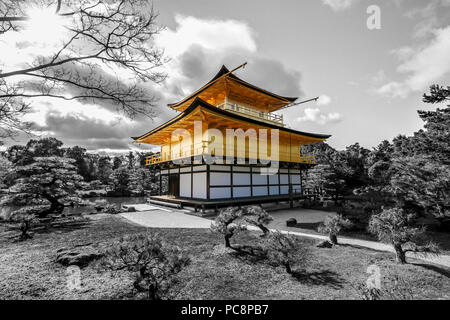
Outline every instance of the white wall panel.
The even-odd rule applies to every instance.
[[[204,173],[194,173],[193,176],[193,197],[196,198],[206,199],[207,198],[206,177],[206,172],[202,172]]]
[[[230,198],[231,196],[231,188],[210,188],[210,198],[213,199],[217,199]]]
[[[250,185],[250,174],[248,173],[233,173],[233,184],[236,185]]]
[[[226,173],[210,172],[210,184],[211,186],[218,185],[230,185],[231,183],[230,173]]]
[[[269,175],[269,184],[274,185],[274,184],[278,184],[278,174],[273,174],[275,175]]]
[[[233,171],[236,172],[250,172],[250,167],[240,166],[233,166]]]
[[[251,195],[251,191],[250,187],[234,187],[233,190],[233,194],[234,198],[245,197],[250,197]]]
[[[289,186],[281,186],[280,189],[280,194],[288,194],[289,192]]]
[[[210,168],[210,170],[225,171],[230,171],[230,168],[232,167],[228,166],[216,165],[211,165]]]
[[[298,184],[302,183],[300,181],[300,175],[296,174],[297,175],[292,175],[290,176],[291,180],[291,184]]]
[[[270,186],[270,195],[277,195],[279,194],[279,190],[278,186]]]
[[[267,195],[268,190],[266,186],[262,187],[253,187],[253,196],[263,196]]]
[[[261,175],[258,173],[252,175],[252,179],[253,185],[267,185],[267,176],[265,175]]]
[[[189,173],[187,174],[180,174],[180,196],[183,197],[191,197],[191,174]]]

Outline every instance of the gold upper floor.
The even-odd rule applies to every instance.
[[[221,106],[226,107],[230,110],[243,113],[249,116],[280,124],[282,120],[280,116],[272,113],[294,102],[298,98],[294,97],[286,97],[278,95],[255,86],[239,78],[233,74],[223,65],[216,76],[202,87],[190,95],[179,102],[167,105],[172,109],[183,112],[189,107],[196,98],[203,100],[209,104],[217,107]],[[238,109],[233,109],[234,105]]]

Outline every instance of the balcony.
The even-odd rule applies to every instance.
[[[209,150],[207,143],[204,143],[196,145],[192,145],[191,148],[187,148],[180,150],[174,151],[171,153],[164,153],[163,155],[159,153],[146,157],[146,166],[150,166],[164,162],[186,158],[194,156],[204,155],[209,155],[214,156],[214,152]],[[279,157],[280,161],[284,161],[305,164],[316,165],[317,161],[315,155],[299,154],[301,153],[292,154],[280,152]],[[256,156],[252,158],[257,158],[259,156],[255,155]]]
[[[278,114],[264,112],[235,103],[227,102],[216,106],[220,109],[230,111],[261,121],[268,123],[273,124],[284,127],[283,116]]]

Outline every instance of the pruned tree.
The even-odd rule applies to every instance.
[[[110,181],[109,186],[112,192],[120,196],[127,196],[131,193],[130,188],[131,174],[130,170],[124,167],[120,167],[112,172],[109,178]]]
[[[6,195],[2,200],[0,204],[5,205],[12,204],[20,208],[12,212],[10,218],[11,221],[20,223],[23,227],[22,233],[24,238],[31,224],[35,218],[43,218],[60,214],[66,206],[72,206],[80,202],[81,198],[76,193],[82,180],[81,176],[77,174],[76,166],[74,164],[74,160],[60,157],[39,157],[31,164],[20,166],[15,166],[11,169],[9,174],[10,178],[9,187],[6,191]]]
[[[215,232],[224,236],[225,244],[226,248],[232,248],[230,240],[233,236],[242,231],[246,228],[240,223],[239,219],[242,218],[243,213],[241,209],[236,207],[227,207],[229,208],[222,209],[218,216],[216,217],[215,221],[211,225],[211,231]]]
[[[244,221],[250,225],[253,225],[257,227],[262,231],[264,236],[268,235],[270,231],[266,226],[274,219],[262,207],[257,205],[242,207],[242,214],[244,217]]]
[[[52,137],[46,137],[48,138],[36,139],[32,139],[28,141],[26,145],[12,145],[6,150],[5,154],[9,161],[11,161],[14,165],[19,166],[30,164],[38,157],[62,157],[65,151],[61,148],[64,142]]]
[[[393,173],[390,180],[390,189],[392,193],[402,200],[403,204],[409,202],[425,210],[425,212],[436,218],[440,222],[450,219],[450,165],[446,165],[433,160],[427,156],[418,156],[414,157],[406,157],[398,158],[393,161],[392,169]]]
[[[377,236],[379,240],[392,245],[395,251],[397,262],[401,264],[406,263],[406,252],[412,252],[424,255],[433,255],[439,253],[439,249],[436,244],[430,242],[426,243],[425,240],[425,228],[414,227],[415,216],[407,213],[403,210],[398,208],[384,209],[381,213],[373,215],[370,220],[368,230],[372,233]]]
[[[325,218],[325,219],[323,223],[318,227],[318,232],[328,235],[331,243],[335,244],[339,244],[338,243],[337,235],[343,230],[352,226],[352,222],[341,215],[330,215]]]
[[[23,122],[21,116],[29,110],[32,98],[45,97],[67,100],[85,101],[115,105],[120,113],[132,117],[139,114],[150,115],[157,99],[141,84],[145,82],[159,83],[166,78],[160,67],[166,62],[162,51],[155,46],[153,39],[163,28],[156,23],[157,14],[147,0],[82,0],[78,1],[60,0],[40,0],[28,1],[5,0],[0,3],[0,34],[20,33],[26,28],[26,24],[36,18],[36,15],[45,15],[49,21],[57,20],[64,34],[54,48],[48,48],[50,53],[43,55],[36,54],[31,61],[27,61],[7,69],[0,64],[0,128],[2,136],[11,136],[18,130],[28,130],[29,124]],[[33,16],[29,11],[36,8],[38,12]]]
[[[12,203],[25,205],[32,204],[44,205],[46,209],[39,212],[38,217],[44,217],[50,214],[60,214],[66,206],[71,205],[81,200],[76,193],[78,186],[82,180],[81,176],[77,174],[76,168],[74,164],[74,160],[60,157],[41,157],[36,159],[32,164],[21,166],[16,166],[11,170],[12,182],[11,186],[7,189],[7,196],[3,203]]]
[[[267,254],[270,260],[275,264],[283,266],[288,274],[292,274],[294,270],[293,271],[292,267],[303,268],[308,264],[310,257],[310,251],[297,237],[289,234],[284,234],[279,231],[275,231],[270,233],[266,240],[266,244]]]
[[[172,289],[176,275],[186,266],[190,263],[189,257],[180,250],[180,248],[166,244],[158,234],[138,234],[127,236],[122,238],[110,249],[108,249],[102,262],[103,267],[109,270],[116,271],[124,270],[130,272],[133,278],[133,287],[139,292],[147,292],[148,299],[153,300],[158,300],[166,298],[170,298],[170,290]]]

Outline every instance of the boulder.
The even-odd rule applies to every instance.
[[[81,268],[83,268],[90,264],[91,262],[100,258],[104,255],[94,250],[94,249],[90,247],[88,248],[84,248],[81,252],[81,250],[62,248],[57,251],[56,262],[64,266],[76,265]]]
[[[316,246],[319,248],[332,248],[333,246],[333,245],[330,241],[326,240],[321,242]]]
[[[131,206],[129,207],[128,207],[126,211],[129,212],[136,212],[136,211],[135,207]]]
[[[295,227],[297,224],[297,220],[295,218],[291,218],[286,221],[286,226],[291,227]]]

